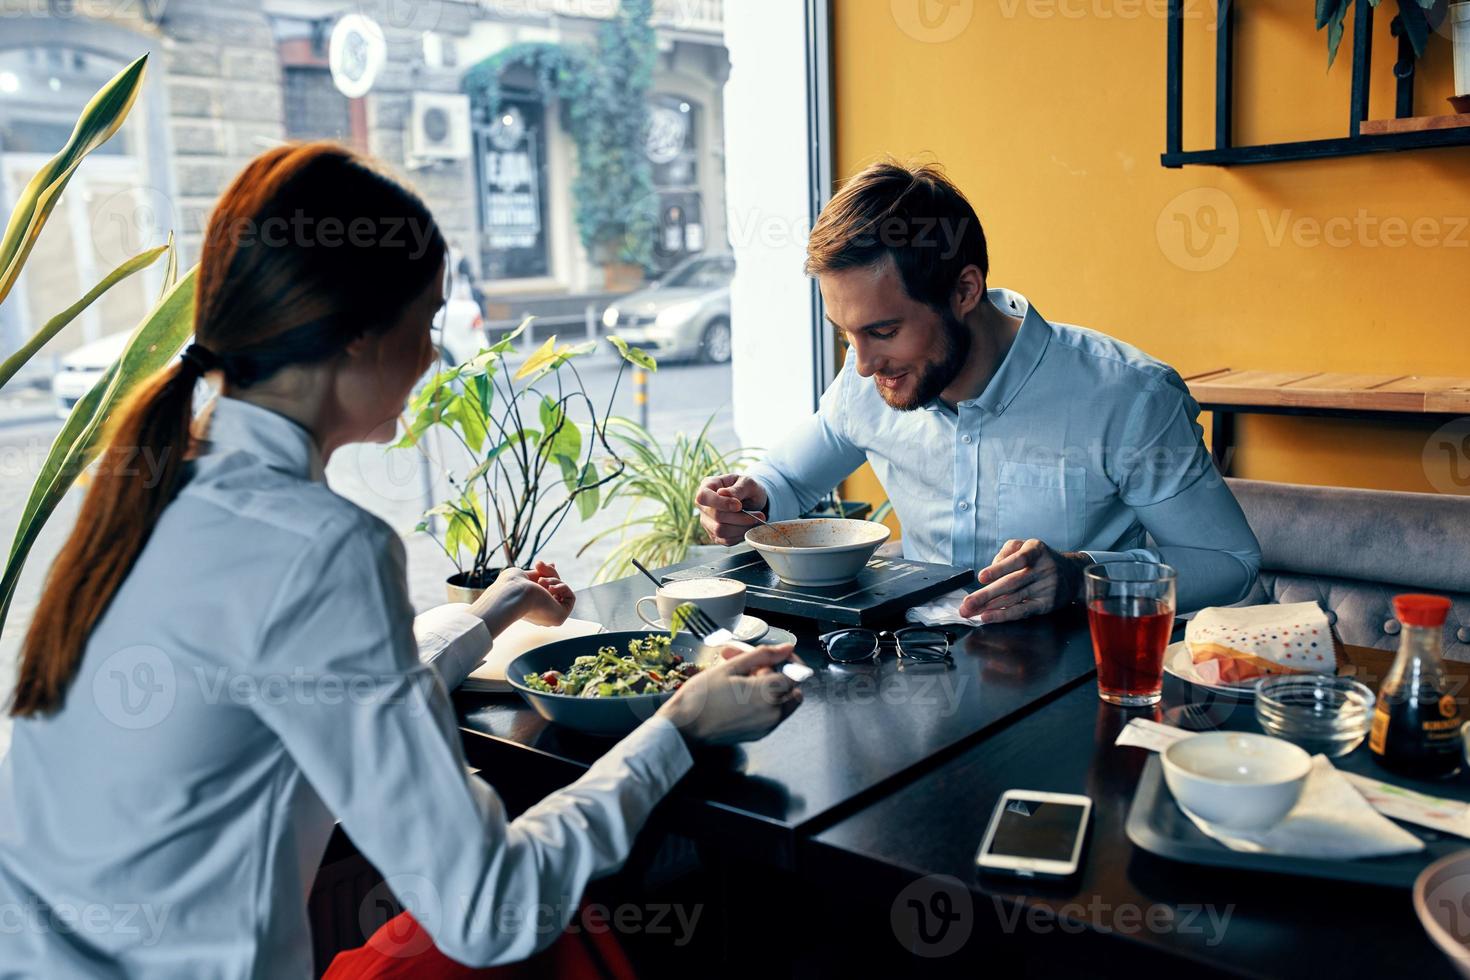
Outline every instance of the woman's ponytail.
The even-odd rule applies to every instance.
[[[86,642],[139,557],[162,513],[181,486],[183,467],[207,421],[190,419],[196,382],[207,373],[221,377],[225,393],[235,393],[264,382],[287,365],[319,362],[339,355],[357,335],[390,327],[405,307],[442,273],[447,246],[427,207],[410,191],[346,147],[322,141],[273,147],[251,160],[217,202],[203,242],[197,278],[193,346],[174,364],[143,383],[114,417],[104,453],[73,530],[47,577],[42,598],[27,633],[11,715],[28,716],[58,710],[80,665]]]
[[[201,374],[197,360],[185,359],[148,379],[124,403],[112,426],[75,526],[46,577],[42,595],[25,640],[11,710],[15,718],[50,713],[61,707],[66,691],[79,666],[86,641],[139,556],[163,510],[176,491],[186,457],[191,452],[192,396]]]

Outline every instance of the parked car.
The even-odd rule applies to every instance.
[[[56,401],[56,410],[59,417],[67,418],[75,405],[100,379],[110,365],[121,357],[132,331],[121,331],[82,345],[62,358],[60,370],[53,376],[51,388]]]
[[[122,331],[85,344],[63,357],[60,369],[53,377],[51,386],[59,418],[67,418],[73,407],[95,384],[110,365],[122,355],[131,331]],[[458,364],[473,357],[488,344],[480,308],[467,289],[457,291],[447,300],[445,308],[435,323],[437,340],[445,363]]]
[[[735,269],[734,256],[727,254],[694,256],[675,266],[663,277],[646,288],[629,294],[607,308],[601,321],[608,331],[615,332],[631,345],[646,349],[665,360],[701,359],[713,363],[728,363],[731,355],[730,283]]]

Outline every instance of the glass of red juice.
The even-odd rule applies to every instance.
[[[1145,706],[1159,703],[1162,693],[1164,656],[1172,632],[1175,609],[1176,572],[1166,564],[1135,561],[1096,563],[1085,570],[1087,607],[1101,699],[1122,706]]]

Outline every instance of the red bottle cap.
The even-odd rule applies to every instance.
[[[1439,628],[1443,626],[1451,607],[1451,601],[1446,597],[1424,594],[1401,594],[1394,597],[1393,603],[1396,616],[1402,624],[1417,627]]]

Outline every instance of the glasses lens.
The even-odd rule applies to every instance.
[[[942,660],[948,655],[949,637],[943,631],[915,629],[901,631],[896,635],[901,655],[913,660]]]
[[[877,636],[870,631],[847,631],[828,637],[826,649],[828,654],[833,660],[840,662],[857,662],[871,657],[877,647]]]

